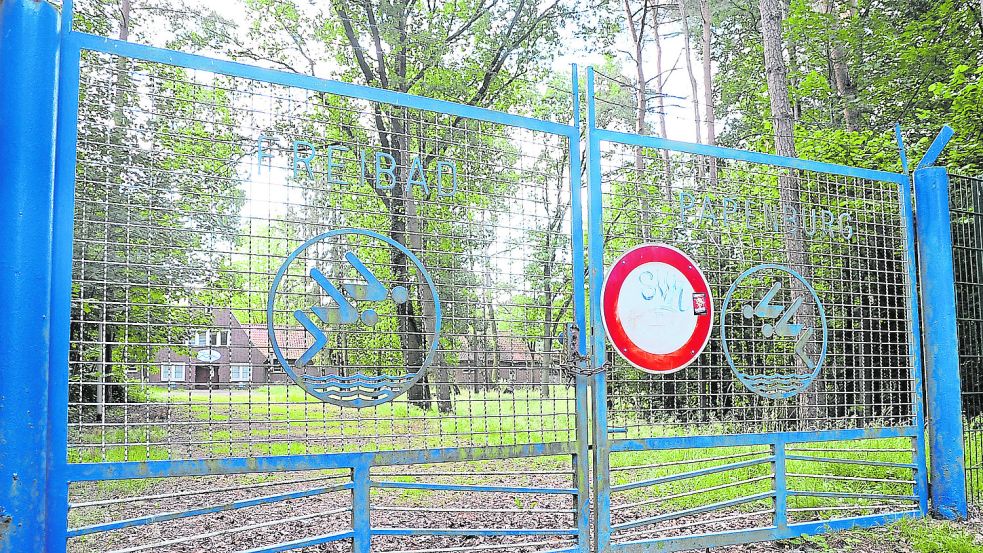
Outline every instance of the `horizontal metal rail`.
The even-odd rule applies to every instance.
[[[578,531],[576,528],[543,529],[527,528],[510,529],[488,528],[372,528],[370,533],[374,536],[415,536],[422,535],[445,536],[518,536],[551,535],[561,536],[570,535],[577,535]]]
[[[714,491],[731,488],[763,481],[771,481],[774,477],[770,475],[752,478],[704,488],[696,489],[666,496],[662,496],[633,503],[621,504],[612,506],[611,511],[621,510],[643,506],[701,494]]]
[[[579,491],[575,488],[553,488],[531,487],[499,486],[468,485],[454,484],[428,483],[393,482],[386,481],[371,481],[370,486],[375,488],[404,489],[421,489],[439,491],[490,492],[507,493],[576,495]]]
[[[774,498],[775,494],[774,490],[749,496],[718,502],[711,504],[645,518],[610,526],[613,532],[635,528],[642,526],[678,519],[688,516],[710,512],[726,508],[762,500]]]
[[[315,478],[246,484],[238,486],[221,487],[170,493],[99,500],[73,503],[68,504],[70,509],[147,501],[226,492],[231,491],[237,491],[289,485],[347,478],[351,478],[350,474],[346,475],[330,476]]]
[[[789,444],[803,442],[823,442],[904,437],[916,437],[920,429],[914,426],[831,430],[811,432],[804,431],[692,436],[684,436],[611,440],[611,453],[619,452],[653,450],[709,448],[738,446],[771,445],[781,441]]]
[[[335,509],[326,511],[291,517],[225,529],[182,537],[159,542],[141,545],[124,549],[116,550],[110,553],[130,553],[185,543],[192,541],[264,528],[293,522],[297,522],[325,516],[330,516],[350,511],[350,509]]]
[[[248,79],[388,104],[463,117],[574,138],[579,138],[580,130],[576,127],[458,103],[435,99],[283,71],[263,68],[246,64],[150,46],[74,31],[66,37],[65,44],[74,49],[89,50],[136,59]]]
[[[820,457],[796,455],[786,455],[786,460],[791,461],[818,462],[821,463],[847,464],[899,468],[917,470],[917,465],[910,463],[898,463],[882,461],[874,461],[859,459],[850,459],[830,457]]]
[[[739,469],[751,467],[763,464],[770,463],[775,460],[775,456],[770,456],[763,458],[721,465],[670,475],[630,483],[611,487],[611,492],[619,492],[633,489],[678,481],[696,477]]]
[[[761,450],[745,453],[693,459],[674,461],[664,463],[640,465],[612,467],[609,471],[614,472],[635,470],[654,469],[673,466],[686,465],[701,462],[708,462],[749,457],[757,455],[766,455],[770,453],[770,450]]]
[[[725,159],[744,161],[778,167],[790,168],[872,180],[892,182],[907,185],[909,181],[908,175],[821,162],[762,153],[718,146],[711,146],[666,139],[661,137],[633,134],[603,129],[592,129],[593,135],[597,140],[656,149],[663,149]]]
[[[66,470],[68,482],[130,479],[154,477],[201,476],[220,474],[235,474],[349,468],[367,459],[372,466],[422,464],[448,462],[567,455],[574,455],[577,451],[576,442],[554,442],[505,446],[472,447],[328,454],[305,454],[278,456],[234,457],[215,459],[193,459],[161,461],[86,463],[68,464]]]
[[[176,512],[163,513],[87,526],[68,530],[67,534],[69,538],[132,527],[140,526],[184,518],[252,507],[280,501],[285,501],[320,495],[354,488],[352,482],[333,486],[265,496]],[[350,506],[338,510],[337,512],[351,511]]]
[[[828,498],[851,499],[869,499],[888,500],[911,501],[916,502],[920,499],[915,495],[902,495],[888,494],[866,493],[838,492],[805,491],[803,490],[787,490],[786,495],[790,497],[815,497]]]

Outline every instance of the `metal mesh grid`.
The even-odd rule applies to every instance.
[[[964,419],[964,427],[967,485],[969,500],[978,506],[983,499],[983,428],[980,423],[980,415],[983,411],[983,300],[983,220],[983,179],[950,174],[950,204],[955,284],[955,298],[961,386],[962,408]]]
[[[569,147],[566,138],[488,123],[83,51],[81,71],[70,372],[70,461],[123,461],[572,441],[574,432],[574,387],[561,366],[564,323],[572,322],[570,228]],[[321,232],[359,227],[402,239],[433,278],[444,317],[433,365],[409,392],[386,404],[361,409],[324,403],[306,394],[279,367],[268,330],[267,301],[275,273],[291,252]],[[344,327],[335,319],[320,324],[328,343],[304,368],[312,376],[397,378],[415,370],[420,353],[432,345],[435,314],[428,311],[419,270],[391,247],[363,236],[348,236],[305,251],[297,260],[301,274],[287,270],[274,306],[273,336],[291,363],[315,342],[292,312],[336,307],[303,275],[314,262],[340,290],[352,284],[362,318]],[[405,181],[418,155],[430,193],[415,185],[410,199],[374,188],[372,161],[363,179],[357,155],[390,152],[398,159],[393,174]],[[374,303],[377,321],[365,314],[366,280],[344,254],[352,252],[382,281],[391,295]],[[448,172],[434,173],[438,160],[457,165],[457,192]],[[345,160],[329,170],[325,154],[332,144]],[[296,139],[300,157],[319,151],[311,163],[292,164]],[[408,288],[401,304],[396,299],[396,283]]]
[[[785,169],[760,164],[646,149],[605,142],[602,146],[605,263],[607,268],[619,254],[640,243],[663,242],[680,248],[699,263],[710,284],[716,315],[708,347],[694,364],[675,374],[650,376],[630,366],[609,350],[608,393],[611,425],[620,430],[614,438],[698,434],[907,425],[914,423],[910,339],[908,260],[898,184]],[[811,285],[824,309],[828,330],[826,359],[813,383],[802,392],[787,399],[770,399],[754,393],[740,381],[723,354],[720,319],[728,324],[730,350],[737,369],[757,367],[762,376],[792,378],[808,373],[791,353],[796,340],[774,343],[759,320],[749,321],[741,310],[757,305],[779,278],[775,275],[746,277],[735,290],[728,313],[720,313],[727,290],[746,271],[766,262],[792,268]],[[774,305],[788,306],[799,296],[806,301],[793,320],[817,331],[803,348],[814,361],[821,350],[820,315],[805,288],[785,274],[783,291],[774,298]],[[780,191],[799,190],[794,200]],[[794,225],[790,219],[789,205],[796,211]]]

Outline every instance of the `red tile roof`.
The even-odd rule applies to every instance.
[[[299,358],[313,343],[313,338],[303,327],[275,327],[276,341],[285,357],[291,360]],[[268,328],[266,324],[241,324],[242,328],[247,334],[251,343],[260,350],[266,353],[271,362],[275,359],[269,337]]]

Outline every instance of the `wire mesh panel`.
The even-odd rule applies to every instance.
[[[605,394],[606,420],[595,429],[603,439],[597,456],[599,503],[611,503],[610,513],[597,512],[600,546],[677,551],[797,536],[924,513],[927,489],[921,428],[920,370],[913,339],[910,199],[905,176],[671,141],[618,131],[613,112],[625,83],[603,80],[590,86],[613,100],[599,99],[591,117],[591,272],[606,275],[603,291],[592,288],[594,347],[604,348],[604,378],[594,381]],[[679,250],[674,256],[643,252],[663,251]],[[708,339],[694,340],[704,330]]]
[[[571,131],[551,132],[409,107],[414,101],[389,103],[184,67],[83,50],[80,69],[69,399],[69,461],[96,467],[71,488],[73,548],[121,549],[222,550],[275,541],[254,539],[290,508],[291,539],[305,537],[305,545],[332,542],[343,550],[370,525],[389,528],[380,535],[424,535],[401,545],[390,538],[384,550],[466,548],[473,537],[489,548],[520,535],[527,551],[551,550],[577,539],[577,519],[558,515],[577,509],[577,473],[569,455],[576,451],[578,388],[566,365],[575,307],[573,225],[579,214],[571,188]],[[297,472],[268,473],[248,464],[183,465],[198,477],[161,463],[145,474],[170,478],[100,482],[131,462],[244,458],[286,455]],[[476,506],[469,493],[490,493],[502,527],[476,527],[465,515]],[[424,461],[445,459],[460,447],[472,450],[458,458],[490,458],[473,482],[456,477],[474,471],[467,463],[441,469]],[[426,457],[372,457],[369,464],[417,465],[370,474],[354,454],[425,451]],[[368,517],[370,476],[386,508]],[[414,528],[391,512],[447,526]],[[557,99],[557,110],[573,116],[569,97]],[[565,453],[565,459],[528,457],[548,451]],[[509,459],[516,447],[526,447],[523,459]],[[452,495],[435,503],[416,499]]]
[[[602,150],[606,266],[627,249],[648,242],[662,242],[677,246],[698,262],[709,283],[718,317],[705,352],[692,366],[674,374],[650,375],[631,366],[612,351],[609,355],[609,420],[628,438],[659,436],[668,433],[700,434],[902,426],[914,424],[914,407],[908,293],[908,261],[898,184],[787,169],[760,164],[605,143]],[[767,329],[779,326],[787,309],[801,300],[788,323],[803,325],[798,335],[784,337]],[[786,205],[785,192],[795,190],[795,205]],[[771,313],[759,312],[764,298]]]
[[[966,176],[950,175],[950,204],[954,270],[955,277],[957,330],[959,345],[959,360],[964,422],[967,492],[969,501],[978,507],[983,500],[983,429],[980,424],[980,415],[983,411],[983,308],[981,302],[983,290],[983,203],[983,180]]]

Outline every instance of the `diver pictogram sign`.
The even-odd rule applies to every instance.
[[[622,255],[613,265],[605,281],[602,292],[602,306],[603,322],[609,338],[620,355],[634,366],[649,373],[662,374],[675,372],[693,363],[706,346],[711,332],[713,317],[713,304],[708,282],[696,262],[676,248],[662,244],[648,244],[633,248]]]

